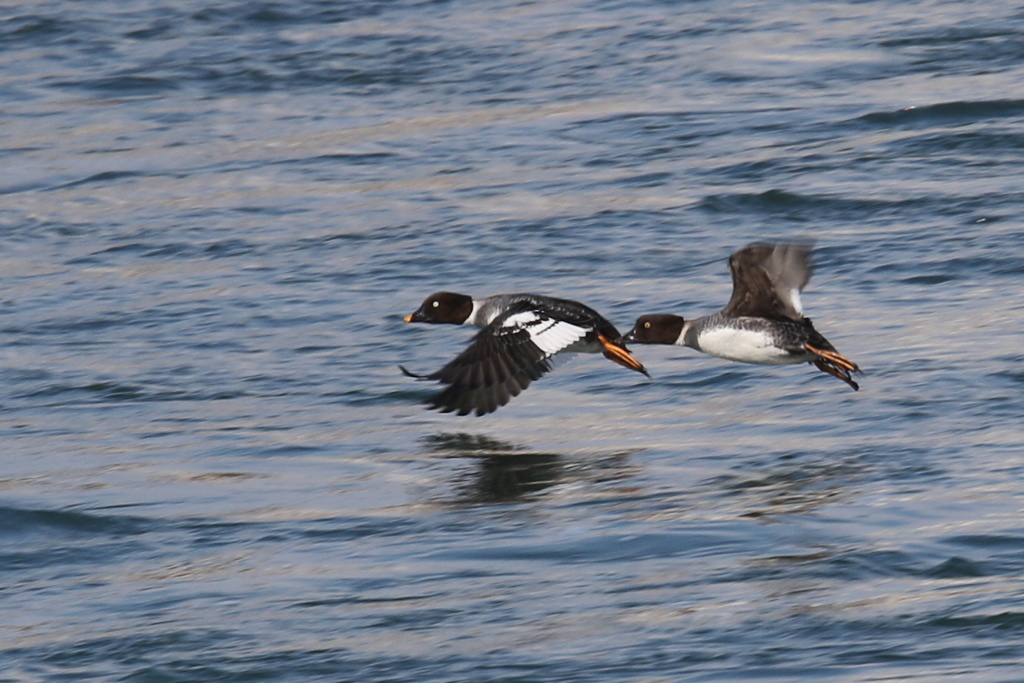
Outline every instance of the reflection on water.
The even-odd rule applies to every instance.
[[[633,476],[634,472],[627,465],[628,453],[587,453],[579,456],[537,451],[485,435],[457,432],[434,434],[421,439],[429,455],[452,459],[462,459],[472,464],[469,469],[460,470],[454,477],[455,501],[462,504],[502,503],[534,498],[554,486],[584,481],[593,483],[619,481]]]
[[[5,55],[18,74],[3,81],[7,163],[0,169],[3,354],[0,556],[5,582],[0,659],[3,680],[439,680],[680,681],[1013,680],[1024,661],[1023,375],[1020,339],[1024,264],[1021,48],[1024,14],[1004,3],[797,3],[475,3],[407,2],[119,3],[21,3],[0,25]],[[821,272],[805,302],[832,340],[872,371],[860,393],[842,391],[801,368],[750,368],[667,348],[643,349],[651,382],[582,357],[486,420],[437,414],[415,404],[437,389],[402,379],[397,367],[439,368],[474,332],[403,327],[407,304],[445,287],[483,294],[536,289],[588,302],[622,326],[646,310],[711,312],[730,297],[725,260],[741,244],[798,235],[817,237]]]
[[[783,462],[759,472],[717,476],[712,484],[726,496],[741,501],[741,516],[756,517],[792,514],[805,514],[816,508],[834,501],[856,487],[858,469],[855,463],[844,462],[811,461],[807,462]]]
[[[565,478],[567,472],[560,454],[530,451],[510,443],[485,436],[465,433],[441,433],[425,437],[423,441],[427,449],[433,454],[448,458],[473,458],[476,463],[475,470],[462,474],[456,485],[458,490],[457,499],[464,503],[495,503],[515,501],[531,494],[535,494],[560,482]]]
[[[823,450],[786,450],[777,455],[774,461],[765,463],[760,456],[737,463],[730,471],[709,478],[701,484],[702,490],[712,489],[720,505],[729,505],[741,516],[753,518],[808,514],[826,506],[856,499],[863,490],[882,483],[889,486],[905,485],[912,487],[944,475],[943,470],[929,464],[922,449],[870,446]]]

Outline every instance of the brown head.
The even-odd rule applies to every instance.
[[[442,324],[463,324],[471,314],[473,309],[473,301],[471,297],[466,295],[448,292],[438,292],[426,298],[419,308],[413,313],[404,318],[405,323],[416,322]]]
[[[669,314],[647,314],[639,317],[634,326],[621,340],[626,343],[651,344],[675,344],[682,333],[685,321],[681,316]]]

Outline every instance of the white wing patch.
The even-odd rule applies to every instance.
[[[544,316],[535,311],[525,311],[508,316],[502,323],[502,327],[526,330],[529,334],[532,342],[548,357],[565,350],[586,336],[589,330],[570,323]]]
[[[799,316],[803,316],[803,309],[799,289],[794,287],[789,290],[789,303]]]
[[[803,312],[800,291],[810,279],[810,269],[807,261],[810,248],[809,242],[776,245],[762,267],[783,306],[788,309],[787,315],[793,313],[798,318],[803,317]]]

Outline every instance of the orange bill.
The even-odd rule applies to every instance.
[[[843,381],[856,391],[859,390],[859,385],[851,377],[848,371],[839,368],[830,362],[823,359],[812,361],[817,368],[826,373]]]
[[[604,350],[604,355],[611,360],[629,369],[649,375],[644,366],[632,356],[632,354],[624,347],[614,343],[609,340],[602,334],[598,334],[597,338]]]
[[[856,371],[860,369],[857,364],[849,360],[837,352],[833,351],[819,349],[809,344],[805,344],[806,350],[824,359],[829,361],[842,368],[849,371]]]
[[[409,323],[413,322],[413,314],[409,314],[403,318],[404,322]]]

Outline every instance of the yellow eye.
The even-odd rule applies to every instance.
[[[435,308],[439,307],[439,301],[436,300],[432,302],[432,306]]]
[[[651,323],[649,322],[645,322],[644,325],[645,328],[648,329],[651,327]]]

